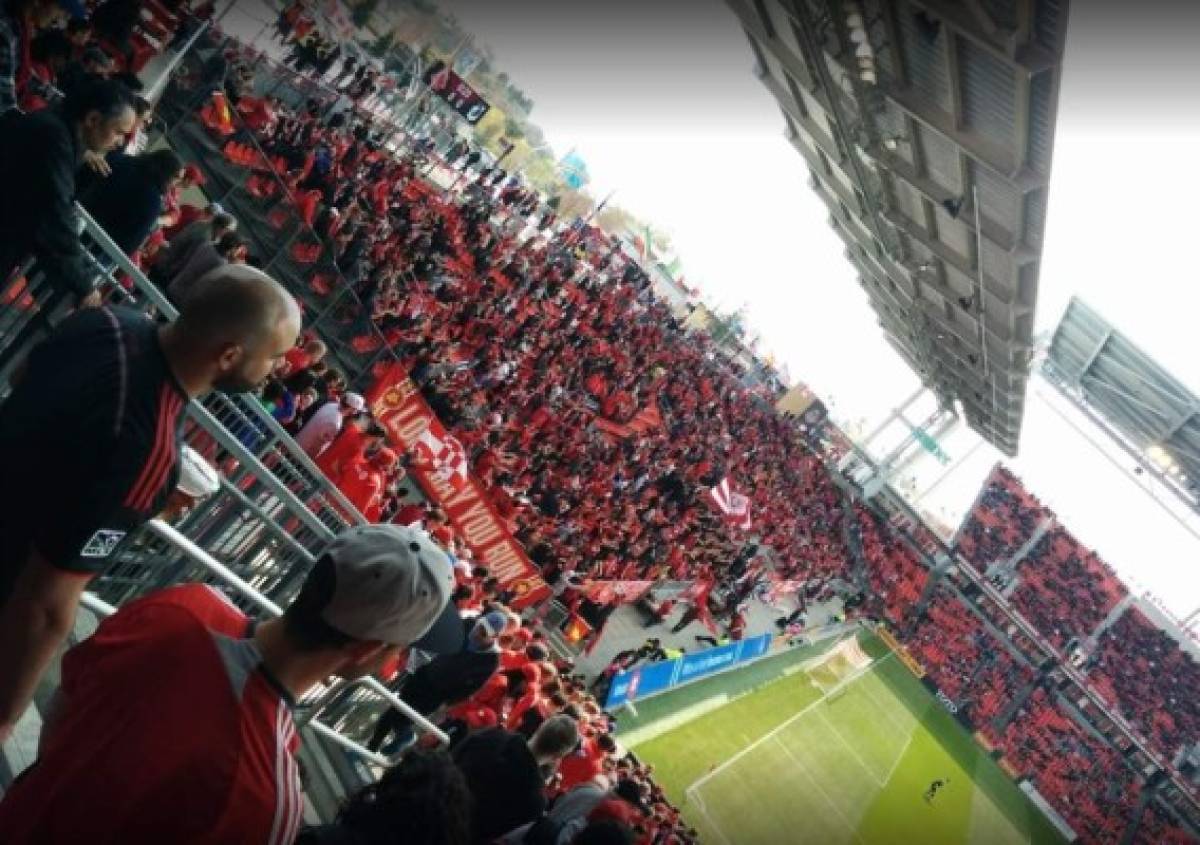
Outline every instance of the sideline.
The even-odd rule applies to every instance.
[[[819,705],[826,702],[833,695],[873,671],[878,666],[894,656],[894,651],[877,659],[867,666],[843,679],[828,690],[824,695],[807,705],[780,724],[692,783],[684,792],[688,795],[754,749],[778,735],[782,731]]]

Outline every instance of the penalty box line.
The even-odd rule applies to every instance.
[[[695,781],[685,790],[685,794],[690,794],[756,748],[775,737],[785,729],[818,706],[826,701],[833,695],[871,672],[885,661],[893,657],[894,652],[890,652],[869,665],[843,679],[832,687],[819,698],[809,704],[764,735],[741,750],[724,762]]]

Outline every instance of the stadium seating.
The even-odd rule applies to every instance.
[[[742,368],[696,343],[650,290],[648,278],[634,265],[619,267],[602,255],[564,263],[543,246],[521,246],[499,231],[476,203],[458,204],[440,196],[403,165],[392,167],[366,157],[332,167],[327,178],[306,176],[295,210],[306,223],[319,222],[321,205],[384,201],[410,208],[408,226],[428,234],[410,243],[377,223],[350,223],[338,230],[334,251],[343,254],[345,240],[371,240],[357,274],[367,280],[364,315],[373,321],[346,345],[363,355],[379,349],[381,336],[411,365],[440,416],[469,450],[472,464],[506,468],[486,473],[504,517],[512,520],[526,546],[548,545],[553,560],[570,561],[586,575],[604,578],[694,577],[702,565],[730,559],[742,542],[703,500],[703,492],[726,476],[751,498],[754,529],[785,563],[779,576],[818,584],[846,574],[848,557],[842,535],[843,502],[824,463],[797,443],[794,426],[741,384]],[[599,433],[590,423],[598,419],[623,425],[645,410],[653,396],[658,423],[630,438]],[[324,299],[342,290],[323,267],[299,268],[297,293]],[[269,155],[295,163],[285,179],[300,177],[311,162],[291,155],[276,126],[265,126],[257,139]],[[296,265],[315,265],[323,245],[305,236],[292,245],[289,256]],[[232,161],[251,170],[262,156],[247,156],[239,142]],[[694,561],[670,552],[675,548],[709,550]],[[277,207],[267,213],[273,226],[286,226],[287,215]],[[358,194],[333,195],[345,183],[362,186]],[[269,193],[256,181],[254,196],[269,203]],[[754,449],[730,449],[730,443],[754,443]],[[572,277],[583,266],[588,277]]]
[[[196,119],[221,139],[213,146],[216,163],[232,170],[270,228],[299,227],[280,259],[294,268],[282,278],[306,304],[339,302],[330,319],[348,331],[341,353],[372,358],[388,347],[407,365],[433,408],[467,448],[474,472],[490,489],[494,505],[549,575],[570,565],[581,576],[614,580],[722,578],[747,536],[715,514],[704,493],[725,477],[751,500],[753,533],[776,552],[778,576],[819,591],[835,579],[852,580],[843,519],[856,520],[872,595],[868,601],[899,630],[906,630],[930,574],[894,527],[860,505],[849,506],[824,460],[800,442],[795,424],[773,413],[770,391],[746,388],[744,368],[720,354],[709,338],[689,333],[653,292],[642,270],[574,230],[538,234],[523,242],[513,232],[533,223],[500,199],[506,194],[476,191],[474,200],[445,194],[420,178],[410,164],[360,150],[331,133],[332,165],[316,173],[313,153],[295,156],[295,128],[315,121],[279,106],[278,117],[251,124],[221,96],[197,108]],[[1114,751],[1077,724],[1040,688],[999,736],[991,727],[1035,677],[948,588],[939,588],[904,639],[941,690],[997,744],[1089,841],[1116,841],[1132,813],[1140,787]],[[1193,660],[1135,610],[1103,638],[1091,674],[1096,687],[1167,755],[1200,734],[1200,674]],[[1053,527],[1020,564],[1012,603],[1056,648],[1088,635],[1127,593],[1108,567],[1061,528]],[[1051,515],[1010,472],[997,467],[959,535],[957,548],[977,570],[1014,555]],[[1183,833],[1163,810],[1151,804],[1140,841],[1176,842]],[[1035,661],[1038,650],[988,602],[979,609]],[[367,220],[352,217],[355,204],[380,211]]]
[[[907,621],[912,609],[920,598],[928,578],[928,572],[920,562],[915,552],[896,535],[893,528],[872,512],[860,505],[855,505],[855,511],[874,600],[881,602],[884,617],[898,626]]]
[[[1056,526],[1044,534],[1018,566],[1020,585],[1010,597],[1010,602],[1060,651],[1070,639],[1082,640],[1091,635],[1112,609],[1127,595],[1127,591],[1108,566],[1061,527]]]
[[[1200,736],[1200,664],[1171,637],[1153,624],[1139,610],[1130,608],[1102,636],[1094,656],[1089,676],[1098,691],[1126,717],[1154,747],[1170,761],[1184,744],[1194,744]]]
[[[945,588],[939,588],[934,594],[919,623],[905,639],[912,653],[926,668],[940,689],[959,706],[960,710],[978,726],[982,726],[1002,713],[1012,702],[1016,693],[1033,679],[1033,671],[1015,659],[986,629],[984,623],[964,607],[958,598]]]
[[[1050,512],[1030,493],[1012,473],[998,465],[989,477],[977,502],[962,527],[957,540],[957,549],[975,568],[982,572],[993,562],[1008,559],[1032,537],[1040,524],[1050,516]]]
[[[1156,802],[1152,802],[1146,808],[1142,816],[1134,842],[1138,845],[1192,845],[1196,840],[1173,819],[1167,811]]]
[[[1118,842],[1128,826],[1136,805],[1141,786],[1135,775],[1122,761],[1119,754],[1074,721],[1043,689],[1039,688],[1028,699],[1017,718],[1010,723],[1002,736],[991,738],[1003,749],[1008,760],[1022,775],[1032,778],[1039,791],[1056,807],[1084,842]]]

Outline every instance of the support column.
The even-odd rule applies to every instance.
[[[1042,672],[1020,690],[1008,707],[993,720],[992,725],[997,734],[1001,735],[1016,716],[1042,681]]]
[[[1129,593],[1125,598],[1121,600],[1099,624],[1095,630],[1088,639],[1093,642],[1097,642],[1105,631],[1113,625],[1120,617],[1135,601],[1135,596]]]
[[[986,577],[990,578],[999,573],[1013,573],[1019,564],[1029,553],[1040,540],[1055,524],[1053,519],[1048,518],[1040,524],[1028,541],[1024,544],[1008,559],[994,562],[987,568]]]

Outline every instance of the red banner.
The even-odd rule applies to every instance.
[[[427,465],[417,464],[412,467],[411,474],[422,487],[428,497],[445,511],[456,531],[470,548],[476,560],[487,567],[505,589],[515,592],[514,608],[519,609],[545,599],[550,593],[537,568],[512,536],[492,505],[482,484],[471,474],[456,490],[454,484]],[[440,431],[441,424],[403,367],[397,363],[389,366],[367,396],[373,416],[388,432],[395,445],[410,453],[434,423]]]
[[[649,591],[653,587],[654,581],[622,580],[603,580],[589,582],[583,586],[583,594],[590,600],[598,604],[610,604],[617,605],[635,602]]]
[[[622,438],[629,438],[649,431],[658,428],[662,425],[662,417],[655,400],[651,399],[647,407],[639,411],[626,423],[618,423],[601,416],[596,416],[593,421],[596,426],[607,434]]]

